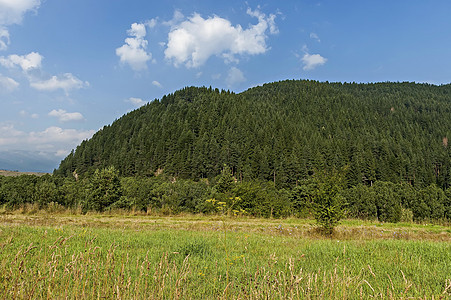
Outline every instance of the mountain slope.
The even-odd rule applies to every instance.
[[[451,152],[446,140],[451,134],[451,85],[441,86],[407,83],[346,84],[309,81],[283,81],[253,88],[239,94],[207,88],[189,87],[163,97],[125,115],[96,133],[89,141],[85,141],[61,163],[56,175],[70,175],[75,169],[80,174],[99,168],[113,165],[124,175],[151,175],[160,168],[172,176],[195,179],[216,176],[225,164],[231,167],[236,177],[241,180],[255,179],[274,180],[278,186],[294,186],[296,182],[309,176],[316,169],[349,166],[348,181],[351,186],[361,182],[369,184],[377,180],[409,183],[420,186],[435,183],[442,187],[449,187],[451,183]]]

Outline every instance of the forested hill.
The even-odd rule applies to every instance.
[[[350,186],[362,183],[369,185],[375,181],[407,182],[419,187],[435,183],[444,189],[451,185],[451,151],[447,141],[451,134],[451,85],[438,86],[425,84],[402,83],[349,84],[308,81],[301,80],[271,83],[236,94],[215,89],[189,87],[163,97],[125,115],[96,133],[90,140],[82,142],[71,154],[62,161],[54,175],[72,176],[74,169],[80,175],[93,172],[97,168],[113,166],[124,176],[135,175],[152,176],[157,170],[178,178],[210,178],[219,174],[225,163],[229,166],[238,180],[275,180],[277,187],[294,186],[297,181],[307,178],[316,169],[348,167],[347,178]]]

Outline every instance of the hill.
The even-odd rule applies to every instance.
[[[266,84],[238,94],[211,88],[188,87],[163,97],[125,115],[99,131],[89,140],[83,142],[62,161],[54,175],[70,176],[75,170],[79,174],[91,174],[98,168],[113,166],[124,176],[150,176],[162,170],[167,174],[179,178],[210,178],[218,175],[225,164],[230,166],[237,180],[272,180],[279,187],[292,187],[299,181],[308,177],[317,169],[348,167],[347,179],[350,187],[359,183],[370,185],[375,181],[406,182],[419,187],[434,183],[443,188],[451,187],[451,151],[447,141],[451,134],[451,85],[438,86],[426,84],[404,83],[375,83],[367,84],[322,82],[301,80],[292,80]]]

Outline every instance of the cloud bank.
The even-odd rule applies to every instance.
[[[55,126],[49,127],[42,131],[25,132],[17,129],[11,124],[0,124],[0,150],[5,149],[11,149],[33,151],[45,151],[54,153],[54,155],[67,155],[70,151],[72,149],[86,139],[90,138],[96,132],[93,130],[87,130],[65,129]]]

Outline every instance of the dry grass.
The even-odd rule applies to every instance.
[[[42,176],[50,173],[32,172],[24,172],[14,171],[4,170],[0,170],[0,176],[15,176],[13,177],[24,175],[31,175]]]
[[[104,228],[125,228],[139,230],[152,230],[169,229],[203,231],[223,231],[223,217],[219,216],[193,215],[188,214],[184,215],[168,216],[148,215],[140,213],[132,214],[120,213],[122,214],[97,214],[92,213],[84,215],[80,214],[78,210],[61,210],[57,213],[50,213],[46,211],[39,211],[36,206],[28,205],[14,212],[0,211],[0,224],[7,225],[58,226],[65,225],[86,227],[85,226]],[[404,223],[393,224],[358,220],[345,220],[335,229],[332,239],[341,240],[385,240],[389,239],[404,240],[421,240],[451,242],[451,227],[444,225],[426,224]],[[234,232],[259,233],[280,236],[290,236],[301,238],[325,239],[317,228],[313,219],[267,219],[244,217],[231,217],[226,219],[228,230]]]

